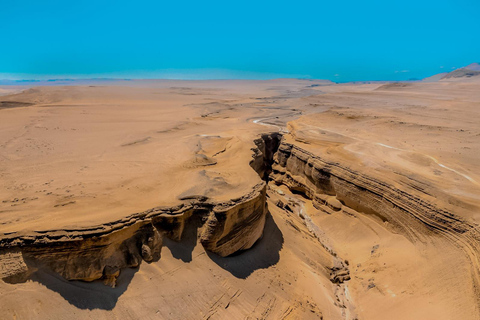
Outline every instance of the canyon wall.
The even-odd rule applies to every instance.
[[[249,249],[262,236],[266,215],[266,182],[262,181],[252,187],[251,191],[241,197],[225,202],[215,202],[204,198],[184,199],[184,203],[174,207],[158,207],[132,215],[123,219],[105,224],[82,229],[66,230],[52,230],[41,232],[13,233],[0,235],[0,275],[6,282],[17,282],[26,280],[31,272],[38,268],[48,268],[68,280],[77,280],[90,281],[102,279],[106,285],[114,286],[122,268],[136,267],[143,261],[150,262],[159,260],[164,237],[177,241],[181,241],[185,226],[193,215],[199,216],[203,224],[199,233],[199,240],[206,250],[224,257],[239,251]],[[250,165],[261,177],[268,176],[274,153],[281,137],[276,134],[264,135],[256,140]]]
[[[213,202],[206,199],[185,199],[183,204],[173,207],[158,207],[106,224],[85,229],[67,230],[54,230],[24,234],[15,233],[2,235],[0,239],[0,272],[3,279],[8,282],[24,281],[35,268],[47,267],[66,279],[90,281],[101,278],[106,285],[114,286],[121,269],[138,266],[142,261],[149,262],[159,260],[164,237],[177,241],[181,241],[185,226],[193,215],[201,218],[202,226],[199,232],[199,240],[205,249],[223,257],[251,248],[262,235],[266,216],[266,196],[267,182],[261,181],[243,196],[226,202]],[[346,162],[335,161],[320,154],[313,154],[278,134],[273,133],[263,135],[254,141],[253,153],[250,165],[264,180],[287,186],[290,190],[302,193],[312,200],[314,206],[329,213],[339,211],[346,207],[357,211],[376,216],[390,228],[414,241],[427,234],[441,234],[455,241],[470,257],[475,283],[478,283],[479,262],[477,253],[480,234],[475,224],[453,213],[452,206],[442,199],[441,193],[425,197],[425,192],[413,186],[408,187],[372,171],[364,172],[353,168]]]
[[[412,241],[425,240],[426,235],[440,234],[450,239],[457,245],[462,248],[470,259],[473,278],[478,291],[480,263],[478,254],[480,239],[479,227],[473,222],[454,213],[462,208],[450,204],[455,203],[450,196],[436,189],[433,194],[428,190],[423,190],[416,184],[407,185],[373,170],[360,171],[346,161],[336,161],[326,154],[313,154],[292,142],[283,140],[275,156],[270,177],[278,185],[283,184],[293,191],[299,192],[311,199],[315,207],[329,213],[341,210],[344,206],[362,213],[373,215],[380,219],[392,230],[405,236]]]

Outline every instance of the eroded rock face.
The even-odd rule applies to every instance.
[[[249,249],[262,235],[265,223],[266,213],[266,183],[261,183],[255,187],[253,191],[240,200],[243,205],[232,206],[228,204],[216,206],[210,213],[204,227],[201,236],[201,242],[205,249],[224,257],[241,250]]]
[[[73,241],[60,241],[22,248],[24,258],[30,266],[39,267],[45,266],[69,280],[77,280],[92,281],[101,278],[105,279],[105,283],[113,287],[121,269],[128,267],[137,267],[142,260],[149,261],[159,260],[162,243],[162,235],[150,222],[142,221],[133,225],[103,236]],[[144,253],[148,249],[148,254]]]
[[[240,250],[248,249],[261,237],[265,223],[266,184],[262,182],[254,187],[250,193],[238,199],[234,199],[226,203],[195,202],[170,209],[162,208],[151,209],[151,212],[138,214],[126,222],[120,223],[114,228],[110,226],[101,226],[93,230],[58,231],[51,234],[38,234],[22,236],[11,235],[3,238],[0,243],[1,250],[5,258],[0,263],[2,270],[2,278],[9,279],[25,274],[28,268],[47,267],[66,279],[89,281],[104,279],[105,284],[114,286],[121,269],[129,267],[137,267],[142,261],[151,262],[160,259],[163,236],[177,241],[181,240],[184,228],[190,217],[195,214],[204,214],[210,210],[201,233],[201,242],[205,249],[225,257]]]
[[[259,175],[262,179],[266,180],[272,169],[272,165],[274,162],[274,156],[278,149],[282,138],[282,134],[275,132],[267,134],[263,134],[260,138],[254,140],[256,148],[252,149],[253,153],[253,159],[250,163],[250,165]]]
[[[464,233],[473,230],[473,226],[466,220],[454,215],[443,206],[435,205],[426,199],[416,196],[417,191],[407,187],[402,188],[374,175],[359,172],[342,163],[332,162],[287,142],[283,142],[276,156],[271,177],[278,184],[283,184],[294,190],[301,191],[311,198],[316,206],[325,205],[336,211],[341,209],[342,203],[347,206],[358,211],[378,216],[383,220],[395,221],[401,224],[402,220],[412,217],[421,221],[432,229],[445,230],[453,230],[460,233]]]
[[[341,210],[343,205],[359,212],[375,215],[390,226],[411,239],[418,237],[426,233],[439,233],[461,245],[466,254],[470,257],[475,281],[479,284],[479,251],[480,235],[478,226],[464,218],[453,213],[456,208],[449,203],[448,196],[439,190],[435,190],[434,196],[424,192],[416,185],[403,183],[384,177],[379,173],[370,170],[366,172],[355,170],[347,162],[337,162],[317,154],[313,154],[297,145],[283,140],[275,156],[271,178],[276,184],[282,184],[295,191],[301,192],[311,199],[315,207],[325,209],[330,213]]]
[[[203,225],[199,233],[199,239],[204,248],[223,257],[251,248],[262,235],[266,216],[266,181],[253,186],[251,191],[239,198],[220,203],[213,202],[206,198],[185,198],[183,204],[173,207],[159,207],[135,214],[121,220],[87,229],[69,230],[54,230],[40,233],[3,235],[0,240],[0,275],[4,280],[14,282],[25,280],[31,271],[37,268],[47,267],[66,279],[90,281],[103,278],[105,285],[114,286],[122,268],[136,267],[143,261],[150,262],[159,260],[164,237],[177,241],[181,240],[186,225],[194,214],[203,217]],[[473,266],[478,266],[477,254],[480,237],[475,225],[449,211],[448,206],[438,199],[434,202],[418,195],[419,190],[391,182],[373,174],[355,170],[344,163],[340,163],[305,150],[297,145],[283,140],[280,134],[265,134],[255,141],[251,166],[263,179],[271,178],[276,184],[284,184],[292,190],[301,192],[311,199],[316,207],[332,214],[345,206],[378,217],[407,236],[416,236],[412,226],[420,226],[424,232],[438,232],[460,241],[471,258]]]
[[[21,251],[17,249],[7,250],[3,251],[0,255],[0,276],[5,282],[9,283],[13,283],[25,281],[29,277],[30,271],[25,262],[22,255]]]
[[[57,273],[68,280],[77,280],[90,281],[102,279],[106,285],[114,287],[122,268],[136,267],[143,261],[150,262],[159,260],[164,237],[180,242],[183,232],[188,221],[194,215],[202,215],[204,223],[200,235],[200,241],[206,250],[224,257],[241,250],[249,249],[262,235],[265,224],[266,212],[266,183],[262,181],[253,187],[250,192],[239,198],[219,203],[210,201],[206,198],[185,198],[183,204],[173,207],[157,207],[114,222],[85,229],[69,230],[55,230],[25,234],[12,233],[3,235],[0,239],[0,275],[4,280],[14,282],[26,280],[31,270],[45,267]],[[269,172],[273,156],[280,139],[278,134],[263,136],[255,141],[257,148],[252,149],[254,153],[251,167],[262,176]]]

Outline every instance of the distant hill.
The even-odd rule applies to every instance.
[[[426,82],[436,82],[440,80],[448,74],[449,73],[445,72],[443,73],[435,74],[435,75],[425,78],[421,81]]]
[[[442,79],[457,78],[471,77],[480,75],[480,64],[478,63],[473,63],[465,67],[457,69],[445,75]]]
[[[431,76],[423,79],[422,81],[425,82],[434,82],[442,80],[451,79],[471,78],[472,77],[480,76],[480,64],[478,63],[473,63],[469,65],[452,71],[447,73],[442,73]]]
[[[478,63],[473,63],[469,65],[464,68],[474,71],[480,71],[480,64]]]

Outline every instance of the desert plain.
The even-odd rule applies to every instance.
[[[161,80],[91,80],[0,87],[0,319],[436,319],[480,319],[480,75],[459,72],[426,81],[338,83],[303,79],[195,81]]]

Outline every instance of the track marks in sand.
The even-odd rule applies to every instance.
[[[229,287],[228,287],[226,291],[220,295],[220,297],[215,299],[211,305],[210,306],[208,310],[202,318],[202,319],[207,320],[212,318],[218,311],[218,309],[228,309],[230,306],[243,292],[241,289],[234,290],[233,288]]]
[[[450,171],[466,179],[472,183],[476,185],[480,185],[476,180],[469,176],[457,170],[447,166],[441,163],[434,157],[430,155],[417,152],[410,150],[395,147],[381,143],[377,142],[373,144],[386,148],[416,155],[427,158],[431,160],[440,167]],[[353,141],[359,141],[371,144],[371,142],[366,140],[362,140],[358,138],[347,137],[337,132],[330,130],[325,129],[320,127],[311,125],[306,125],[309,127],[314,127],[319,129],[325,132],[329,133],[350,139]],[[345,150],[356,153],[363,154],[363,153],[357,150],[353,151],[349,144],[344,147]],[[294,134],[295,132],[291,133]],[[299,140],[302,142],[304,141]]]
[[[456,174],[461,176],[473,183],[477,185],[479,185],[479,183],[475,180],[469,176],[460,172],[441,163],[435,158],[432,156],[424,154],[419,154],[426,157],[430,159],[436,163],[439,166],[452,172],[456,173]],[[390,149],[392,149],[400,151],[412,153],[416,153],[416,152],[404,149],[398,148],[381,143],[376,143],[377,145]]]

